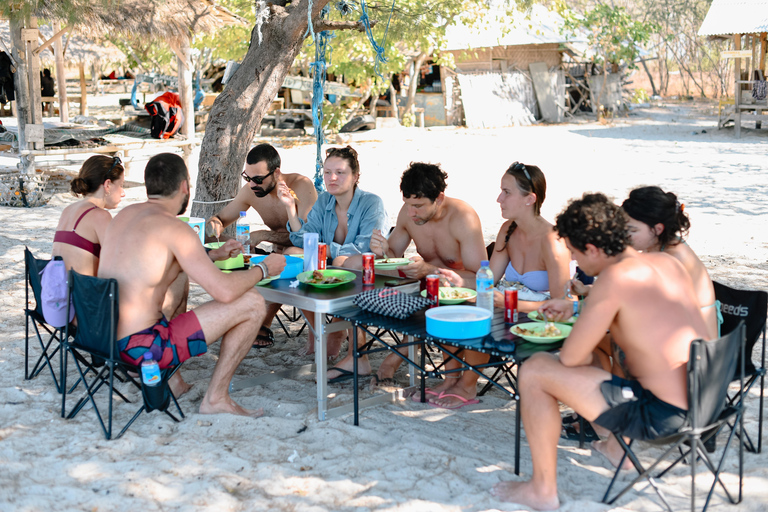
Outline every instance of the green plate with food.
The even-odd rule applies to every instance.
[[[440,305],[453,305],[462,303],[470,299],[475,298],[477,294],[475,290],[457,287],[439,287],[439,301]],[[427,297],[427,291],[423,290],[421,293],[422,297]]]
[[[267,284],[279,278],[279,275],[275,276],[270,276],[269,278],[265,279],[262,280],[257,283],[258,286],[262,286]]]
[[[538,311],[534,311],[527,314],[528,318],[533,321],[538,322],[545,322],[549,321]],[[578,316],[573,316],[568,319],[558,322],[560,323],[570,325],[574,324],[578,318]]]
[[[374,259],[374,265],[375,269],[380,270],[393,270],[399,267],[407,265],[411,263],[411,260],[408,258],[384,258],[382,259]]]
[[[328,269],[324,270],[306,271],[298,274],[297,279],[302,283],[321,288],[332,288],[355,280],[356,274],[352,272],[343,270]]]
[[[509,329],[511,333],[533,343],[537,343],[544,344],[556,342],[564,339],[571,333],[572,326],[561,323],[530,322],[515,325]]]

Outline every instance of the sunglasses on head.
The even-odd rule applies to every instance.
[[[119,156],[113,156],[114,160],[112,165],[107,173],[107,176],[109,176],[117,165],[122,165],[122,162]]]
[[[530,174],[525,165],[521,163],[517,162],[516,162],[512,165],[511,170],[514,171],[522,171],[524,175],[530,183],[533,190],[534,184]]]
[[[241,175],[246,182],[253,182],[259,185],[263,184],[263,181],[274,173],[276,169],[271,171],[267,175],[261,176],[257,176],[251,177],[246,174],[244,170]]]
[[[349,146],[341,148],[328,148],[326,151],[326,157],[339,156],[348,156],[353,158],[357,158],[357,153],[354,149]]]

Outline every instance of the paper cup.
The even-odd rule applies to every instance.
[[[197,233],[202,244],[204,244],[205,232],[205,219],[203,218],[191,217],[186,221],[193,229]]]

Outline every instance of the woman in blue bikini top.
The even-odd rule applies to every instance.
[[[500,228],[490,262],[493,273],[497,278],[503,275],[507,281],[520,283],[537,292],[552,291],[551,295],[558,298],[563,294],[570,277],[570,253],[565,244],[553,230],[553,225],[539,214],[546,195],[546,182],[543,172],[536,166],[515,162],[507,170],[501,180],[501,192],[496,201],[500,204],[502,217],[507,220]],[[535,311],[544,301],[519,300],[519,310],[523,313]],[[499,292],[495,292],[495,305],[503,308],[503,295]]]
[[[621,207],[629,217],[628,226],[632,247],[642,252],[665,252],[681,262],[692,278],[702,313],[707,324],[711,339],[717,339],[719,328],[719,306],[716,302],[714,288],[706,268],[694,252],[683,240],[690,227],[690,221],[676,195],[670,192],[665,192],[656,185],[633,189]]]

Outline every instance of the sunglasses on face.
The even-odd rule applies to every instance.
[[[267,175],[261,176],[257,176],[251,177],[246,174],[244,170],[241,175],[245,181],[249,183],[253,182],[259,185],[263,183],[265,179],[272,175],[276,170],[270,171]]]

